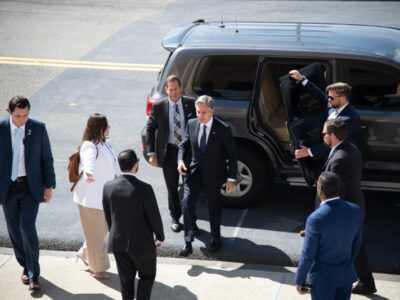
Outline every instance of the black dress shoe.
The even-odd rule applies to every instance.
[[[187,257],[188,255],[193,253],[192,244],[188,242],[186,242],[183,246],[179,253],[180,257],[181,256]]]
[[[375,285],[371,286],[363,285],[359,280],[356,285],[352,288],[352,292],[353,294],[357,294],[368,295],[373,294],[377,292]]]
[[[194,236],[198,236],[201,235],[201,232],[197,225],[195,224],[193,228],[193,232],[192,230]]]
[[[28,285],[29,283],[29,278],[28,273],[26,269],[24,269],[22,274],[21,276],[21,280],[24,285]]]
[[[220,238],[213,238],[210,243],[209,248],[209,252],[213,253],[218,251],[221,248],[222,244],[222,239]]]
[[[29,278],[29,290],[31,291],[35,291],[40,290],[40,287],[39,276],[35,276],[31,278]]]
[[[183,225],[178,221],[174,219],[172,219],[172,222],[170,227],[173,232],[179,232],[183,229]]]

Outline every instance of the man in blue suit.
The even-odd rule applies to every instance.
[[[196,202],[201,190],[204,190],[207,196],[211,231],[211,240],[208,248],[210,252],[215,252],[219,250],[222,244],[220,231],[221,215],[221,195],[220,191],[223,184],[226,183],[226,193],[231,193],[234,187],[234,183],[237,173],[237,158],[235,142],[232,133],[231,128],[225,123],[213,116],[214,110],[214,98],[205,95],[199,97],[195,102],[197,119],[192,119],[188,121],[184,137],[179,147],[178,160],[178,170],[181,175],[186,175],[186,181],[184,187],[184,197],[182,203],[183,213],[184,217],[185,243],[179,253],[182,256],[186,256],[192,253],[192,246],[193,236],[196,228],[194,215]],[[186,166],[184,160],[185,154],[190,154],[190,164]]]
[[[312,299],[331,300],[331,299],[342,300],[350,299],[353,282],[357,281],[357,273],[353,264],[361,244],[363,217],[360,207],[357,205],[343,200],[339,197],[341,181],[338,175],[329,171],[325,171],[320,176],[317,183],[317,192],[322,201],[321,206],[308,217],[306,225],[306,233],[303,248],[295,278],[296,289],[301,294],[306,293],[305,284],[307,276],[311,286],[311,293]]]
[[[29,290],[40,290],[39,276],[40,272],[39,261],[39,246],[35,223],[40,202],[49,202],[52,195],[52,189],[56,186],[52,154],[48,135],[44,124],[29,118],[30,103],[25,97],[17,96],[10,99],[8,107],[9,117],[0,121],[0,163],[1,167],[0,176],[0,204],[2,204],[8,231],[13,246],[16,259],[23,268],[21,279],[24,284],[29,285]]]

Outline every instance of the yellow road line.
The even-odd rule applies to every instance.
[[[139,64],[117,63],[102,62],[84,61],[61,60],[47,59],[24,58],[18,57],[0,57],[0,64],[20,65],[37,66],[68,68],[96,69],[113,70],[141,71],[158,72],[164,65],[152,64]]]

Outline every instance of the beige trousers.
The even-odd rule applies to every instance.
[[[105,241],[108,234],[108,228],[103,211],[98,209],[89,208],[79,205],[78,205],[81,222],[85,240],[85,242],[82,247],[78,252],[83,259],[87,259],[91,272],[103,272],[110,268],[110,264]]]

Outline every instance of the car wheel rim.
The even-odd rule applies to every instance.
[[[248,193],[252,186],[253,182],[253,177],[251,172],[247,165],[243,163],[240,161],[238,161],[238,175],[235,183],[233,192],[230,194],[225,193],[226,183],[222,185],[221,194],[228,197],[233,197],[237,198],[242,197]]]

